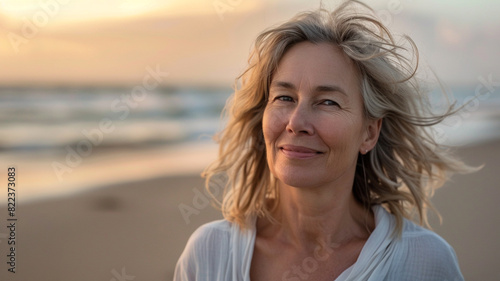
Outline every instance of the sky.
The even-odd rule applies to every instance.
[[[169,74],[166,84],[176,85],[217,86],[232,86],[234,79],[244,70],[253,40],[264,29],[284,21],[299,12],[319,8],[319,1],[278,0],[274,1],[253,0],[91,0],[0,0],[0,85],[132,85],[140,82],[147,67],[156,67]],[[492,76],[493,81],[500,81],[499,52],[500,34],[500,1],[490,0],[467,1],[461,0],[421,1],[401,0],[367,0],[388,26],[399,34],[408,34],[413,38],[419,48],[423,65],[433,70],[445,82],[452,84],[476,84],[479,77]],[[334,7],[338,1],[324,1],[326,7]]]

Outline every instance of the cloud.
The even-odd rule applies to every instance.
[[[39,34],[21,47],[16,55],[4,35],[0,47],[0,59],[4,67],[0,68],[0,84],[25,83],[87,84],[100,83],[118,83],[133,84],[139,81],[146,66],[159,64],[170,72],[168,83],[177,84],[216,84],[230,86],[245,67],[251,45],[258,33],[266,28],[289,18],[300,10],[318,8],[318,3],[309,2],[291,3],[283,1],[270,3],[262,1],[244,1],[237,7],[226,13],[222,22],[210,2],[197,2],[200,6],[192,8],[203,12],[188,13],[189,2],[178,2],[179,15],[173,14],[174,8],[128,17],[49,25],[40,30]],[[401,13],[394,15],[391,28],[412,36],[422,52],[422,57],[437,70],[443,79],[450,81],[473,81],[480,75],[495,73],[500,76],[495,62],[500,55],[497,47],[500,39],[495,35],[500,28],[500,22],[475,23],[461,22],[454,17],[440,16],[411,7],[416,3],[403,2],[405,6]],[[0,17],[0,33],[20,32],[20,23]]]

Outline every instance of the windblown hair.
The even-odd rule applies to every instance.
[[[447,148],[437,143],[428,128],[457,111],[451,104],[445,113],[437,114],[433,113],[427,97],[427,91],[421,87],[416,75],[418,64],[418,51],[413,41],[407,36],[401,37],[403,43],[398,43],[369,7],[357,1],[346,1],[332,12],[322,8],[315,11],[301,13],[285,23],[265,31],[258,36],[248,62],[248,68],[236,80],[235,91],[223,110],[228,122],[224,130],[214,137],[220,146],[218,159],[203,172],[208,190],[213,192],[210,183],[220,175],[227,177],[220,206],[225,218],[245,228],[250,223],[249,218],[256,216],[265,216],[272,220],[272,212],[280,201],[267,198],[277,198],[279,194],[267,163],[262,124],[263,115],[267,102],[272,76],[284,54],[298,42],[329,43],[339,46],[356,65],[361,75],[360,84],[364,105],[364,117],[370,119],[382,119],[381,132],[376,146],[365,155],[359,154],[353,188],[354,197],[368,210],[375,204],[382,204],[397,218],[395,233],[401,233],[404,218],[416,220],[421,224],[428,226],[426,210],[431,206],[429,199],[434,189],[442,185],[451,173],[470,171],[468,167],[452,155]]]

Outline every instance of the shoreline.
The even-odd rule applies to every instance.
[[[81,163],[73,167],[65,159],[65,155],[50,156],[36,160],[20,159],[14,160],[14,157],[4,159],[0,162],[5,168],[11,165],[16,166],[18,171],[19,182],[23,187],[20,196],[24,202],[35,202],[41,200],[66,197],[81,194],[112,185],[125,184],[131,182],[171,176],[195,176],[200,174],[209,163],[215,159],[218,147],[212,142],[188,142],[175,145],[155,147],[149,147],[133,150],[119,150],[118,152],[98,153],[82,159]],[[53,166],[55,162],[62,167],[59,176]],[[4,203],[3,197],[3,193],[0,197]]]
[[[202,224],[222,218],[221,214],[203,199],[204,181],[200,176],[187,173],[183,175],[171,175],[108,185],[65,196],[47,197],[42,200],[24,201],[20,192],[17,214],[19,219],[17,232],[19,244],[17,250],[19,270],[15,280],[71,280],[75,281],[98,280],[109,280],[113,278],[113,270],[120,273],[123,269],[130,276],[134,276],[139,280],[171,280],[177,260],[191,234]],[[500,243],[497,238],[500,233],[500,226],[494,223],[500,210],[497,200],[500,196],[500,173],[495,169],[500,163],[500,140],[476,146],[461,148],[456,152],[467,164],[476,165],[487,164],[483,169],[473,174],[453,176],[442,188],[437,189],[432,201],[443,217],[443,224],[439,225],[437,219],[430,217],[433,229],[455,249],[465,280],[499,280],[495,262],[500,258]],[[182,203],[197,210],[186,221],[179,209]],[[0,255],[7,255],[7,243],[0,243]],[[6,212],[0,212],[0,219],[6,220]],[[0,277],[3,281],[7,271],[2,269]],[[20,169],[20,183],[23,175]]]
[[[217,157],[218,147],[214,141],[204,141],[180,143],[175,145],[146,147],[134,149],[121,149],[98,152],[85,158],[75,167],[71,167],[65,160],[65,155],[48,155],[31,160],[28,154],[19,157],[15,155],[9,155],[0,161],[0,165],[6,168],[13,165],[17,167],[23,188],[21,192],[22,200],[26,202],[33,202],[53,198],[61,198],[83,193],[108,186],[171,176],[199,176],[204,169]],[[463,141],[461,146],[449,145],[455,151],[468,150],[500,142],[500,138],[493,137],[468,143]],[[53,166],[55,162],[64,166],[59,176]],[[0,194],[0,199],[5,199]]]

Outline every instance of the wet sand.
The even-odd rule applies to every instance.
[[[7,231],[4,226],[0,231],[0,280],[78,281],[99,280],[118,280],[117,275],[127,280],[171,280],[176,262],[192,232],[201,224],[221,217],[218,211],[209,206],[204,206],[203,200],[193,204],[196,191],[203,191],[203,179],[194,176],[172,176],[109,186],[67,196],[28,202],[18,202],[16,274],[8,273],[6,261],[7,249]],[[497,168],[500,163],[500,140],[472,147],[462,148],[459,153],[468,163],[473,165],[486,164],[485,168],[475,174],[454,176],[451,181],[437,191],[433,201],[445,220],[440,227],[433,219],[434,230],[446,239],[456,250],[462,270],[466,280],[500,280],[500,271],[497,267],[500,259],[500,226],[498,222],[500,190],[500,173]],[[200,213],[190,216],[187,224],[179,210],[180,203],[196,208]],[[0,219],[5,225],[7,213],[4,206],[0,205]]]

